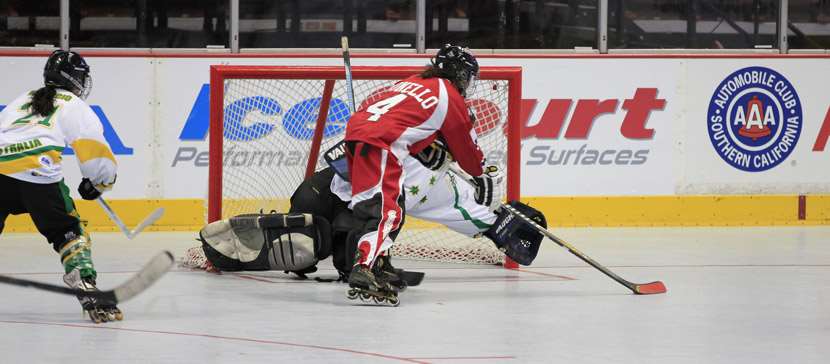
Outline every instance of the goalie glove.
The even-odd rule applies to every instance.
[[[503,192],[504,174],[502,173],[502,169],[495,165],[484,166],[484,172],[479,177],[472,177],[471,181],[476,189],[474,197],[476,202],[478,204],[490,207],[491,211],[500,204],[503,197]]]
[[[530,265],[537,255],[543,237],[542,233],[522,218],[515,215],[506,209],[502,209],[495,211],[497,215],[496,222],[483,234],[493,241],[496,246],[517,263],[524,265]],[[511,201],[509,205],[543,228],[547,228],[547,222],[542,212],[518,201]]]
[[[427,168],[434,171],[439,170],[446,162],[449,156],[449,152],[447,150],[438,140],[425,148],[420,152],[414,156],[418,160]]]

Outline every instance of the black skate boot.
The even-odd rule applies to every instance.
[[[378,257],[373,270],[375,276],[386,281],[398,291],[404,291],[408,285],[406,281],[401,277],[403,273],[403,269],[399,269],[392,266],[390,256],[388,255],[384,255]]]
[[[354,266],[349,276],[348,280],[350,289],[347,292],[347,298],[351,300],[359,299],[365,303],[387,306],[399,306],[399,301],[397,294],[397,290],[387,281],[382,276],[376,276],[368,266],[358,264]]]
[[[109,305],[99,304],[96,299],[87,297],[77,297],[84,311],[93,322],[98,323],[113,321],[119,321],[123,319],[123,313],[114,305]],[[64,275],[63,280],[70,288],[76,288],[88,291],[98,291],[96,284],[95,279],[91,277],[81,278],[79,269],[75,269]]]
[[[376,271],[374,273],[377,275],[383,276],[389,283],[400,291],[404,290],[408,287],[418,286],[422,281],[425,275],[423,272],[409,271],[393,267],[391,263],[391,258],[388,254],[377,258],[378,262],[375,266]]]

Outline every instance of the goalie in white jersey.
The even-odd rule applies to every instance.
[[[260,270],[275,270],[295,273],[303,277],[316,271],[318,262],[330,256],[341,280],[345,282],[354,265],[360,223],[353,215],[348,203],[350,199],[350,175],[345,160],[345,146],[342,141],[323,154],[330,167],[316,172],[300,184],[291,197],[291,208],[287,214],[278,213],[264,214],[251,213],[213,222],[204,227],[198,234],[203,246],[195,251],[189,251],[189,267],[221,271]],[[515,261],[529,266],[537,254],[542,235],[518,219],[510,219],[511,214],[500,208],[504,195],[505,179],[498,165],[487,165],[482,176],[468,181],[455,168],[451,173],[451,155],[444,149],[433,144],[417,155],[405,158],[402,164],[406,174],[404,186],[407,209],[407,215],[441,224],[456,232],[470,237],[485,236]],[[377,272],[396,289],[419,285],[424,273],[404,271],[393,267],[389,254],[380,255]],[[516,201],[511,201],[512,206],[542,226],[547,227],[546,219],[540,211]],[[283,223],[297,218],[301,223]]]
[[[91,90],[90,68],[78,53],[58,50],[50,55],[44,69],[44,87],[23,94],[10,103],[0,114],[0,234],[8,215],[28,213],[38,230],[60,255],[65,271],[64,280],[69,287],[96,291],[95,282],[97,275],[91,257],[91,240],[84,228],[63,179],[62,166],[62,152],[68,145],[74,149],[83,177],[78,190],[83,199],[94,200],[116,182],[116,161],[103,135],[103,128],[97,116],[84,100]],[[95,322],[121,320],[124,316],[115,305],[100,305],[95,299],[79,298],[84,309]]]

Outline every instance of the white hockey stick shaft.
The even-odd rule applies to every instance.
[[[164,208],[159,208],[155,210],[136,226],[136,228],[132,230],[128,229],[127,227],[105,200],[100,195],[96,200],[108,216],[125,235],[131,240],[147,227],[154,223],[164,214]]]
[[[350,105],[352,113],[356,112],[356,107],[353,86],[351,70],[348,37],[344,35],[341,39],[341,48],[342,46],[344,64],[346,79],[346,87]]]
[[[164,208],[158,208],[149,215],[131,231],[131,235],[133,238],[136,236],[147,227],[151,225],[157,221],[162,216],[164,212]]]
[[[95,199],[101,207],[108,216],[116,225],[127,237],[128,239],[132,239],[130,231],[123,222],[117,215],[103,198],[100,196]]]
[[[4,275],[0,275],[0,283],[10,284],[25,287],[30,287],[56,293],[73,295],[98,299],[102,302],[112,304],[117,304],[129,300],[144,291],[162,277],[172,266],[175,260],[172,254],[167,251],[163,251],[150,260],[142,269],[127,281],[112,290],[106,291],[87,291],[9,276]]]

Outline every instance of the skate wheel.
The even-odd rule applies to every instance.
[[[115,315],[115,319],[119,321],[123,320],[123,313],[119,312],[118,311]]]
[[[360,295],[361,299],[366,300],[370,300],[373,296],[371,294],[363,292],[361,292]]]
[[[386,299],[391,305],[395,307],[399,306],[400,301],[399,300],[397,297],[390,297]]]
[[[350,290],[348,291],[347,292],[347,298],[351,300],[357,299],[359,294],[358,293],[358,292],[354,290]]]
[[[103,321],[100,316],[99,316],[96,314],[90,314],[90,318],[95,324],[99,324],[103,322]]]

